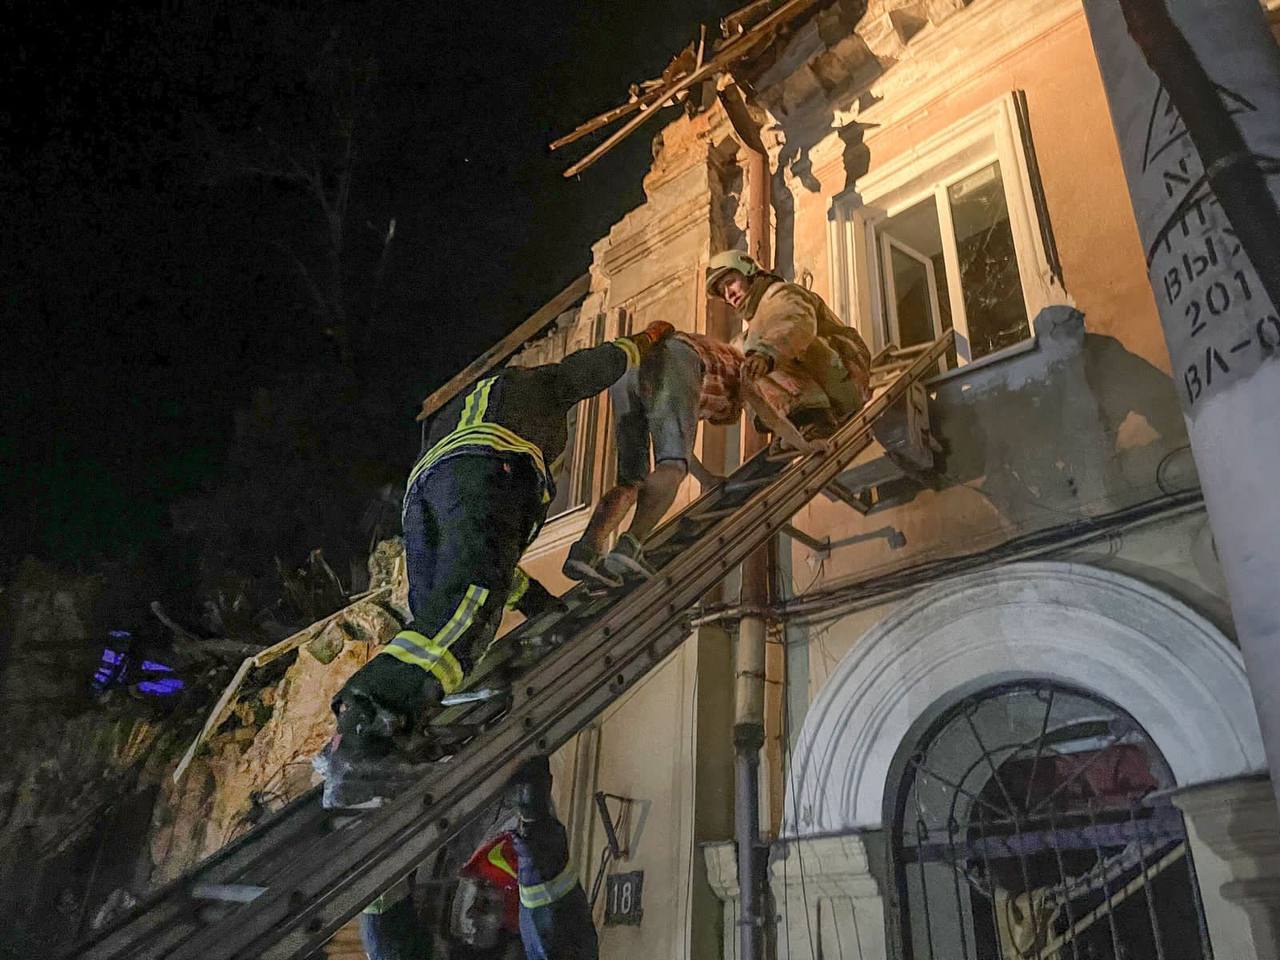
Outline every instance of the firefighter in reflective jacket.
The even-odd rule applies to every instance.
[[[514,781],[519,818],[518,828],[491,837],[476,850],[461,872],[464,878],[472,877],[501,892],[518,893],[518,916],[513,916],[515,903],[508,901],[502,927],[509,930],[515,920],[527,960],[598,960],[597,937],[586,895],[569,860],[566,830],[553,813],[550,794],[551,776],[546,758],[537,758],[524,763]]]
[[[516,775],[515,782],[519,826],[512,836],[516,855],[520,903],[519,922],[521,937],[528,960],[598,960],[598,941],[587,896],[570,861],[566,829],[554,814],[551,799],[551,774],[547,759],[541,757],[527,761]]]
[[[473,950],[475,956],[509,957],[517,931],[526,960],[598,960],[597,938],[587,897],[569,861],[566,830],[554,814],[551,798],[551,772],[546,757],[536,757],[523,763],[510,783],[518,817],[516,828],[484,839],[459,871],[459,886],[451,909],[450,934]],[[369,960],[425,960],[429,953],[426,934],[418,927],[408,881],[404,882],[366,908],[361,917],[362,937]]]
[[[397,735],[414,730],[422,714],[460,686],[496,631],[505,605],[531,616],[558,600],[517,570],[518,559],[540,529],[554,494],[553,478],[567,443],[567,414],[576,403],[600,392],[641,361],[644,351],[673,332],[670,324],[654,323],[641,333],[570,354],[558,363],[530,368],[507,368],[454,399],[430,420],[419,459],[409,474],[402,518],[412,623],[351,677],[333,701],[338,731],[329,748],[330,755],[372,759],[389,755]]]

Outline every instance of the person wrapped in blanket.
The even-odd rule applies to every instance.
[[[532,618],[560,601],[518,569],[518,560],[541,528],[554,493],[553,477],[567,444],[567,414],[575,404],[606,389],[674,330],[668,323],[654,323],[640,333],[572,353],[557,363],[528,368],[507,368],[484,379],[441,409],[427,425],[420,456],[409,474],[402,517],[412,622],[351,677],[333,700],[337,731],[316,765],[326,776],[325,802],[331,806],[350,806],[373,798],[342,797],[343,770],[390,757],[396,747],[411,744],[425,714],[460,687],[494,635],[507,605]]]

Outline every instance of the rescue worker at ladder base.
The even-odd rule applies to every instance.
[[[517,861],[512,832],[505,831],[483,841],[459,872],[459,885],[451,907],[450,934],[469,947],[468,960],[524,960],[526,955],[520,940]]]
[[[721,298],[738,312],[745,326],[743,377],[754,379],[772,371],[791,372],[813,378],[830,400],[829,412],[815,408],[812,424],[804,424],[803,411],[791,413],[792,422],[811,427],[806,432],[813,436],[823,436],[862,407],[870,396],[870,351],[856,331],[843,323],[817,294],[760,268],[752,258],[740,251],[732,250],[719,253],[709,261],[706,286],[708,296]]]
[[[587,898],[569,862],[566,832],[552,809],[550,767],[546,757],[535,757],[520,765],[501,804],[503,812],[513,800],[517,814],[515,827],[484,839],[459,870],[459,883],[450,908],[448,956],[462,955],[471,960],[598,960],[597,939]],[[368,960],[430,960],[428,932],[420,928],[407,883],[402,883],[369,907],[361,917],[361,931]]]
[[[454,399],[433,417],[420,457],[409,476],[402,516],[412,622],[349,679],[333,701],[338,730],[326,751],[332,782],[345,761],[385,758],[400,735],[413,733],[424,713],[460,686],[496,630],[508,601],[531,617],[558,600],[516,570],[519,557],[540,529],[554,494],[555,467],[567,444],[567,415],[573,405],[602,391],[639,362],[652,345],[674,332],[670,324],[654,323],[640,333],[571,354],[558,363],[529,368],[507,368]],[[331,781],[325,801],[331,805],[348,805]]]
[[[516,855],[520,902],[519,919],[521,938],[528,960],[599,960],[598,941],[587,896],[570,862],[567,831],[554,813],[551,796],[552,778],[546,757],[536,757],[525,762],[514,778],[519,824],[512,837]]]

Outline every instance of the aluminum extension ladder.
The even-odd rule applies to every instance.
[[[930,376],[952,343],[950,330],[902,369],[874,399],[831,438],[829,451],[787,459],[757,455],[659,529],[646,544],[646,558],[656,571],[653,577],[604,593],[580,585],[565,596],[567,613],[531,621],[502,639],[502,650],[520,650],[520,641],[551,628],[567,638],[516,679],[510,700],[452,707],[431,721],[443,730],[471,731],[470,741],[386,806],[359,814],[322,809],[318,787],[298,798],[250,832],[144,900],[128,917],[66,955],[87,960],[300,960],[312,956],[346,921],[438,850],[501,791],[524,757],[557,749],[662,661],[689,634],[688,615],[699,599],[832,483],[871,442],[874,422],[905,397],[911,385]],[[501,666],[496,656],[485,670]]]

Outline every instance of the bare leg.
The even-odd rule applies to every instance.
[[[588,525],[579,542],[586,544],[595,555],[603,552],[606,539],[621,523],[627,512],[637,501],[637,487],[633,485],[619,485],[610,489],[602,496],[593,513]]]
[[[661,520],[674,501],[680,485],[687,474],[688,468],[684,461],[664,461],[657,464],[654,470],[647,477],[639,491],[635,514],[627,532],[638,541],[643,542]]]

